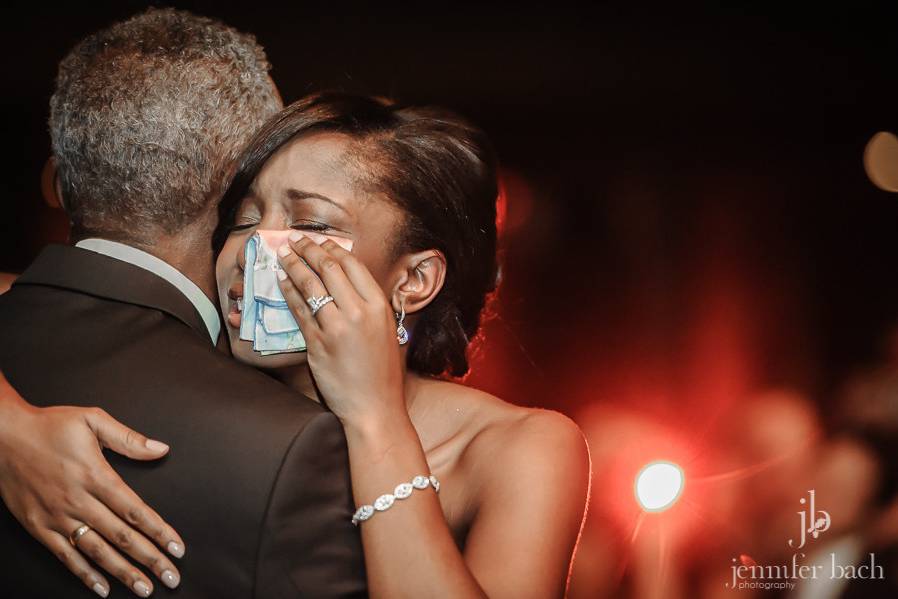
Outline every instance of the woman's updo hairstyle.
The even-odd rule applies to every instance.
[[[361,169],[365,185],[384,194],[404,212],[405,220],[394,241],[395,254],[432,249],[440,250],[447,260],[447,272],[443,288],[432,302],[418,313],[407,354],[408,368],[421,374],[462,376],[468,372],[467,348],[478,331],[487,296],[496,288],[498,269],[497,258],[496,203],[498,192],[496,161],[487,138],[481,130],[450,112],[439,108],[402,106],[371,97],[333,92],[312,95],[290,105],[272,118],[249,142],[229,188],[220,205],[220,225],[214,241],[217,250],[221,248],[242,199],[267,160],[289,141],[306,133],[336,132],[357,140],[352,162]]]

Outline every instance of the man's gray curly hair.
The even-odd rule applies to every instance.
[[[190,223],[221,197],[241,148],[266,119],[283,106],[276,88],[268,75],[269,66],[264,51],[252,35],[243,34],[215,20],[172,9],[151,9],[85,38],[60,62],[55,91],[50,102],[49,127],[65,205],[77,236],[104,234],[126,239],[143,239],[161,231],[172,235]]]

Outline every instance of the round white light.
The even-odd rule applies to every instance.
[[[648,464],[641,469],[636,478],[635,485],[635,495],[639,504],[645,511],[654,512],[664,511],[673,505],[679,497],[683,489],[685,480],[683,470],[678,466],[670,462],[662,461],[657,461]]]

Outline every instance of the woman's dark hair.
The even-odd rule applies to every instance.
[[[215,240],[216,249],[220,249],[242,199],[267,160],[283,146],[300,135],[316,132],[337,132],[358,141],[352,150],[368,185],[382,193],[404,212],[405,220],[397,232],[394,242],[395,254],[430,249],[440,250],[447,260],[447,272],[442,291],[420,312],[411,337],[407,359],[409,369],[424,374],[462,376],[468,372],[467,348],[479,329],[480,317],[489,294],[496,289],[498,269],[497,258],[496,204],[498,189],[495,158],[484,132],[459,117],[440,108],[401,106],[370,97],[332,92],[311,95],[289,106],[272,118],[249,142],[236,173],[220,205],[220,224]]]

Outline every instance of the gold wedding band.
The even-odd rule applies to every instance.
[[[90,526],[86,524],[83,524],[73,531],[73,532],[68,539],[70,543],[73,547],[77,548],[77,544],[81,537],[91,530]]]

